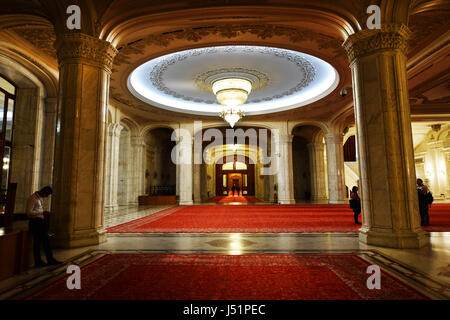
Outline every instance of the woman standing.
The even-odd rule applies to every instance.
[[[361,212],[361,209],[360,198],[357,192],[358,191],[358,187],[357,186],[353,186],[350,196],[351,200],[350,201],[350,206],[352,209],[354,213],[354,216],[355,224],[360,224],[362,223],[358,222],[358,217]]]

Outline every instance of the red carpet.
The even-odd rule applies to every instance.
[[[353,213],[347,205],[271,205],[217,206],[200,205],[196,206],[181,206],[170,208],[143,218],[106,229],[111,233],[174,233],[178,232],[189,233],[251,233],[256,232],[261,233],[294,232],[357,232],[360,226],[353,223]],[[450,231],[450,204],[433,204],[430,213],[430,220],[431,226],[423,228],[427,231],[439,232]]]
[[[430,218],[430,226],[424,227],[422,228],[429,232],[450,232],[450,203],[435,203],[434,205],[433,203],[429,212]]]
[[[234,202],[245,203],[252,203],[263,202],[254,196],[217,196],[212,198],[204,202],[209,203],[230,203]]]
[[[380,290],[369,290],[366,286],[367,275],[366,270],[368,263],[355,255],[245,255],[241,256],[223,255],[164,255],[142,254],[112,254],[106,255],[83,267],[81,272],[83,276],[81,290],[68,290],[66,286],[67,274],[27,297],[28,300],[205,300],[357,300],[362,299],[391,300],[406,299],[410,300],[427,299],[427,297],[382,271]]]
[[[220,206],[199,205],[195,206],[174,207],[149,216],[107,229],[111,233],[163,233],[170,232],[199,233],[258,232],[262,233],[283,232],[357,232],[360,226],[354,224],[352,211],[345,205],[250,205]]]

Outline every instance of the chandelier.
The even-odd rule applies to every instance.
[[[224,106],[223,110],[219,115],[229,123],[231,127],[234,127],[235,123],[239,121],[244,115],[244,112],[238,107],[245,103],[250,92],[252,88],[252,84],[249,80],[238,78],[227,78],[215,81],[212,86],[213,93],[216,95],[217,100],[220,104]]]

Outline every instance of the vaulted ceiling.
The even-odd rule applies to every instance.
[[[187,49],[220,45],[259,45],[294,50],[310,54],[326,61],[337,70],[340,80],[338,86],[326,97],[302,107],[261,115],[249,116],[248,120],[280,120],[303,119],[326,120],[346,110],[352,103],[352,95],[342,98],[338,92],[343,86],[351,84],[351,77],[346,54],[341,45],[347,35],[361,27],[366,18],[365,9],[370,1],[343,1],[260,0],[256,1],[210,0],[179,1],[171,0],[133,0],[60,1],[52,0],[11,1],[3,0],[0,9],[0,35],[15,43],[16,48],[25,48],[21,53],[32,59],[43,61],[53,68],[57,68],[56,54],[53,45],[65,15],[65,5],[77,3],[88,11],[83,20],[86,32],[111,41],[120,52],[116,57],[111,80],[110,99],[111,103],[141,121],[180,121],[186,119],[199,119],[199,115],[189,115],[160,108],[137,99],[127,87],[127,80],[131,72],[142,63],[163,55]],[[412,33],[408,58],[408,70],[411,110],[414,120],[433,120],[448,117],[450,106],[450,73],[449,42],[450,36],[449,1],[411,1],[409,23]],[[200,119],[211,119],[207,115]],[[399,20],[405,19],[399,14]]]

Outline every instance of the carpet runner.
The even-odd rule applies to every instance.
[[[381,290],[369,290],[366,285],[368,276],[366,270],[369,263],[357,256],[349,254],[331,255],[177,255],[128,254],[108,254],[81,268],[82,285],[80,290],[68,290],[66,284],[67,274],[24,298],[28,300],[358,300],[362,299],[369,300],[420,300],[428,298],[399,280],[382,271],[381,278]]]
[[[450,203],[433,203],[429,211],[430,219],[430,226],[424,227],[422,228],[429,232],[450,232]]]
[[[354,224],[353,213],[347,205],[266,205],[222,206],[196,205],[192,206],[180,206],[171,208],[146,217],[106,229],[111,233],[175,233],[179,232],[186,233],[257,233],[298,232],[357,232],[361,225]]]
[[[237,196],[217,196],[207,200],[205,203],[231,203],[235,202],[240,203],[255,203],[262,202],[262,201],[254,196],[239,196],[235,195]]]
[[[291,232],[299,233],[304,232],[357,232],[362,225],[355,225],[353,219],[353,213],[347,205],[256,205],[234,206],[181,206],[173,207],[131,222],[108,228],[108,233],[232,233],[268,233]],[[450,204],[433,204],[430,211],[430,226],[422,228],[430,232],[450,232]]]

